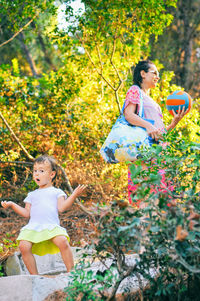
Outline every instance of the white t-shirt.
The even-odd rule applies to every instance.
[[[57,225],[59,226],[60,224],[58,212],[58,205],[57,207],[58,198],[62,196],[67,197],[66,194],[60,189],[52,186],[47,188],[37,189],[36,190],[29,193],[28,194],[24,201],[26,203],[30,203],[31,205],[30,214],[30,218],[29,223],[22,229],[29,229],[33,230],[40,231],[47,228],[47,229],[51,230],[52,229]]]

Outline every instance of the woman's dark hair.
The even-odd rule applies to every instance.
[[[41,163],[45,163],[43,162],[48,161],[50,163],[52,171],[55,171],[55,175],[53,179],[54,181],[57,175],[58,169],[58,165],[56,161],[53,157],[46,155],[42,155],[38,157],[34,160],[34,164],[39,163],[39,164]]]
[[[142,60],[144,61],[139,61],[139,63],[135,66],[133,74],[133,80],[134,84],[139,85],[137,86],[141,87],[141,84],[143,80],[141,75],[141,71],[144,70],[145,72],[149,72],[147,71],[149,70],[151,65],[154,65],[154,63],[149,60]]]

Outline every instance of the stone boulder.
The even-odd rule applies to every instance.
[[[40,275],[29,275],[29,274],[22,260],[20,253],[16,252],[14,255],[7,259],[5,266],[5,270],[7,274],[7,277],[0,277],[0,301],[44,301],[49,295],[68,287],[70,280],[70,273],[66,273],[66,269],[61,257],[60,254],[40,256],[35,256]],[[117,291],[117,296],[116,300],[124,300],[123,293],[126,292],[133,293],[139,290],[141,287],[145,288],[149,283],[144,279],[139,279],[135,276],[133,277],[129,277],[123,280]],[[94,261],[91,266],[86,270],[93,271],[94,274],[98,272],[103,273],[106,268],[100,261]],[[83,253],[85,253],[85,249],[76,248],[72,248],[75,262],[78,265]],[[139,257],[136,253],[131,255],[126,255],[126,263],[130,266],[134,266]],[[112,260],[107,258],[106,263],[107,268],[111,268]],[[151,273],[154,278],[157,273],[156,270],[152,268]],[[117,269],[112,272],[117,275]]]
[[[55,277],[49,278],[43,276],[33,275],[19,275],[4,277],[0,277],[0,300],[3,301],[42,301],[50,294],[58,290],[62,290],[68,285],[69,279],[67,274],[61,274]]]
[[[34,256],[36,260],[38,271],[40,275],[53,275],[62,273],[66,273],[66,268],[61,257],[60,253],[59,253],[52,255],[48,254],[43,256],[34,255]],[[4,269],[7,276],[20,275],[29,275],[29,273],[24,264],[21,256],[20,252],[15,252],[13,256],[11,256],[6,260]],[[72,247],[72,250],[74,258],[75,264],[77,264],[80,259],[83,252],[81,248],[78,248]]]

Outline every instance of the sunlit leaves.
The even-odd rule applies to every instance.
[[[88,1],[82,1],[85,5],[85,10],[81,15],[74,13],[74,21],[67,29],[68,33],[65,38],[65,43],[76,50],[77,46],[77,42],[83,47],[85,56],[87,56],[92,70],[98,74],[111,89],[115,94],[117,104],[120,111],[120,106],[118,97],[118,93],[121,88],[124,81],[126,81],[131,67],[142,57],[147,57],[150,49],[148,45],[149,39],[152,34],[156,36],[162,33],[163,29],[171,23],[172,16],[165,11],[168,6],[175,5],[176,1],[148,1],[134,0],[136,1],[106,1],[108,0]],[[71,17],[72,9],[70,9],[70,0],[65,2],[67,3],[67,13],[69,9],[69,17]]]
[[[3,16],[6,15],[9,21],[10,21],[9,28],[15,31],[19,30],[20,28],[28,22],[27,20],[32,18],[34,17],[41,12],[43,12],[48,9],[51,13],[55,13],[56,9],[57,8],[53,5],[54,1],[30,0],[24,0],[26,1],[18,0],[13,1],[11,0],[7,1],[3,0],[0,1],[1,8],[1,12],[0,16],[2,21]]]

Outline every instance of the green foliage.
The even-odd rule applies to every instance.
[[[65,70],[65,78],[63,78],[63,72],[62,70],[56,73],[52,72],[38,80],[13,76],[10,70],[3,70],[1,74],[1,106],[3,115],[8,121],[11,126],[14,125],[13,128],[18,137],[23,136],[22,141],[25,145],[31,141],[29,152],[34,154],[38,149],[38,147],[47,134],[51,137],[53,141],[59,140],[60,136],[60,131],[57,127],[58,122],[62,120],[63,124],[67,126],[70,121],[70,112],[68,115],[66,109],[70,103],[70,99],[73,95],[78,93],[78,87],[74,80],[73,73],[68,73]],[[1,126],[1,142],[2,148],[1,157],[3,160],[6,156],[8,160],[16,160],[20,155],[20,153],[12,147],[12,141],[7,140],[9,134],[3,123]],[[7,148],[11,150],[5,155],[5,149]],[[66,130],[64,130],[62,136],[66,135]]]
[[[66,300],[71,301],[73,301],[77,299],[77,298],[81,298],[82,301],[92,300],[96,301],[95,300],[99,301],[101,300],[97,295],[97,294],[94,290],[94,284],[93,282],[94,278],[92,271],[84,271],[87,267],[83,261],[80,268],[71,272],[71,276],[72,280],[67,288],[65,288],[65,292],[67,292],[67,296]]]
[[[145,152],[142,159],[148,168],[143,170],[139,159],[131,168],[134,182],[140,185],[132,201],[141,199],[147,202],[146,208],[139,210],[127,205],[126,201],[119,201],[126,197],[126,166],[122,164],[114,165],[105,164],[99,157],[99,150],[119,113],[118,109],[123,103],[127,90],[132,84],[130,67],[140,59],[151,56],[149,40],[153,34],[156,38],[172,20],[172,16],[167,12],[167,8],[176,4],[176,0],[160,1],[141,0],[131,1],[83,1],[87,10],[73,21],[73,26],[69,27],[67,32],[57,31],[55,23],[55,7],[52,1],[29,1],[1,1],[3,9],[0,16],[4,26],[2,42],[24,25],[40,11],[34,28],[27,28],[25,34],[26,42],[30,47],[41,75],[38,79],[21,75],[28,74],[19,46],[19,41],[14,40],[7,48],[2,48],[6,64],[2,65],[0,71],[0,110],[20,140],[33,157],[44,152],[56,156],[64,165],[76,182],[87,182],[94,191],[97,185],[99,190],[93,192],[96,200],[106,201],[110,207],[101,210],[98,227],[98,236],[91,247],[95,252],[90,263],[95,257],[107,265],[107,259],[112,261],[112,266],[97,274],[92,274],[89,269],[87,260],[73,274],[73,279],[68,293],[71,300],[79,296],[84,300],[105,300],[109,288],[114,296],[119,285],[125,277],[139,275],[150,281],[150,290],[142,293],[153,300],[168,298],[186,300],[192,297],[194,301],[199,281],[199,224],[191,223],[190,214],[192,209],[199,214],[199,139],[200,128],[199,119],[199,99],[196,99],[191,112],[184,118],[167,138],[169,145],[164,149],[157,145],[152,152]],[[1,198],[11,194],[12,183],[19,201],[28,190],[34,189],[29,168],[2,165],[0,170]],[[170,122],[172,117],[168,113],[165,107],[166,98],[172,91],[182,88],[171,84],[174,74],[165,70],[159,61],[155,62],[162,74],[160,83],[152,92],[152,96],[162,107],[166,124]],[[0,121],[0,161],[14,161],[26,159],[20,148],[13,140],[5,124]],[[55,69],[50,63],[44,64],[45,53],[38,45],[40,35],[57,63]],[[157,169],[165,169],[168,183],[173,183],[174,190],[157,190],[162,181]],[[130,266],[125,260],[125,254],[139,251],[143,246],[144,250],[135,266]],[[15,246],[10,237],[5,237],[0,251],[8,250]],[[189,235],[181,242],[178,234],[178,225]],[[150,274],[152,266],[159,272],[156,279]],[[65,13],[73,15],[72,11],[68,5]],[[117,202],[110,202],[117,197]],[[102,200],[99,191],[103,194]]]
[[[1,264],[0,266],[0,277],[3,277],[4,275],[3,271],[2,273],[3,268]]]
[[[66,44],[70,48],[76,49],[81,46],[83,51],[87,56],[90,63],[90,68],[98,74],[107,86],[111,88],[116,99],[118,109],[120,110],[119,96],[118,93],[127,77],[130,72],[131,66],[138,62],[141,57],[147,57],[149,53],[148,41],[152,34],[156,36],[162,33],[163,29],[171,23],[172,16],[166,13],[167,6],[175,5],[176,1],[146,1],[117,1],[105,1],[82,1],[85,5],[85,11],[80,15],[74,15],[72,19],[72,23],[67,30],[67,35],[62,39]],[[70,0],[65,13],[70,17],[73,13],[70,5],[71,1]]]
[[[1,25],[0,46],[1,44],[0,50],[1,64],[11,64],[12,61],[17,59],[19,64],[18,73],[30,75],[32,71],[30,61],[32,61],[36,73],[41,74],[50,70],[56,70],[58,66],[61,66],[61,62],[59,57],[59,53],[51,42],[51,32],[57,30],[58,23],[57,16],[57,11],[58,7],[54,1],[36,1],[32,0],[20,1],[8,1],[0,0],[1,7],[0,18]],[[32,20],[28,27],[25,25]],[[24,26],[25,26],[24,30],[20,32]],[[60,4],[63,1],[59,1]],[[14,34],[15,38],[13,40]]]
[[[166,6],[175,5],[175,1],[160,1],[158,6],[157,1],[129,1],[125,3],[121,1],[85,1],[86,11],[79,17],[76,29],[81,33],[81,39],[77,40],[75,35],[72,39],[68,34],[56,32],[54,37],[50,34],[53,43],[57,43],[62,54],[62,67],[55,71],[51,71],[37,79],[21,76],[20,71],[21,66],[15,58],[11,69],[8,65],[3,65],[0,73],[1,93],[0,98],[1,110],[4,116],[22,142],[33,156],[45,152],[56,155],[61,161],[89,160],[99,160],[99,150],[118,114],[118,106],[115,102],[116,99],[121,107],[126,93],[132,82],[130,71],[130,66],[137,61],[142,55],[147,56],[149,51],[146,46],[151,33],[160,34],[159,31],[166,26],[171,18],[166,12]],[[5,160],[16,160],[23,157],[20,148],[11,141],[10,135],[4,124],[0,122],[0,159]],[[164,108],[166,97],[175,86],[170,87],[170,80],[172,76],[169,72],[164,72],[160,86],[153,92],[153,96]],[[197,105],[191,119],[184,123],[183,135],[189,135],[191,139],[197,140],[197,133],[199,129],[197,122],[199,114]],[[82,41],[90,54],[97,69],[101,72],[101,68],[106,81],[93,72],[90,59],[85,53],[78,50]],[[17,12],[18,7],[12,7],[11,15]],[[47,9],[53,4],[50,2],[45,4]],[[154,26],[149,27],[148,22],[155,22]],[[28,7],[35,2],[27,1]],[[169,114],[165,113],[166,119],[170,119]],[[110,90],[111,86],[115,91],[114,95]],[[105,167],[104,174],[106,174],[109,167]],[[34,6],[30,13],[38,9]],[[97,25],[99,30],[95,32]],[[94,48],[92,43],[96,43]]]
[[[104,270],[101,274],[102,280],[98,279],[98,274],[92,273],[90,286],[93,282],[94,289],[101,295],[102,300],[111,300],[115,295],[122,280],[130,276],[134,276],[139,279],[146,279],[151,284],[141,292],[146,300],[160,300],[164,298],[168,300],[188,300],[192,299],[198,300],[197,295],[200,276],[200,258],[199,254],[200,246],[200,205],[199,198],[200,188],[199,184],[200,154],[200,145],[185,141],[176,139],[175,133],[171,133],[166,139],[164,147],[157,145],[150,152],[144,151],[142,158],[137,160],[131,167],[132,178],[134,183],[139,185],[132,202],[142,200],[144,206],[138,208],[131,206],[125,201],[119,200],[105,207],[98,208],[97,236],[86,258],[85,264],[92,263],[95,259],[100,261],[104,266]],[[136,252],[140,258],[134,262],[127,261],[125,257]],[[77,267],[76,271],[72,276],[79,280],[83,269],[83,265]],[[111,288],[107,290],[106,272],[114,276],[110,282]],[[165,170],[165,182],[158,171]],[[146,168],[141,167],[142,160],[145,164]],[[85,297],[83,288],[82,297]]]
[[[28,22],[27,20],[32,18],[39,14],[40,12],[44,12],[47,9],[51,11],[51,13],[55,13],[56,7],[51,4],[55,1],[49,0],[51,1],[25,0],[26,1],[18,0],[13,1],[11,0],[7,1],[3,0],[0,1],[1,7],[1,13],[0,18],[1,23],[4,19],[6,14],[9,23],[8,28],[11,30],[17,31],[24,25]]]
[[[38,79],[16,76],[12,74],[13,70],[4,65],[0,74],[1,91],[0,96],[1,110],[4,116],[24,145],[27,146],[29,152],[35,156],[39,153],[47,152],[52,153],[60,153],[59,158],[68,158],[69,160],[99,157],[98,150],[105,139],[111,127],[118,115],[117,108],[114,104],[114,100],[107,88],[103,86],[105,94],[101,96],[101,88],[102,82],[98,82],[95,75],[91,74],[85,86],[80,84],[89,73],[89,69],[83,70],[78,74],[80,67],[75,65],[74,61],[68,61],[69,65],[67,69],[63,68],[56,72],[52,71],[49,75],[45,75]],[[193,141],[198,141],[200,132],[198,106],[198,100],[191,111],[179,124],[177,134],[180,138],[184,136]],[[0,122],[0,158],[3,160],[18,160],[21,156],[21,152],[18,146],[13,144],[8,131],[4,124]],[[162,106],[164,117],[169,123],[171,118],[165,107],[166,96],[178,87],[170,86],[171,74],[163,71],[161,83],[152,93],[152,97]],[[129,80],[121,93],[121,105],[129,84]]]
[[[14,235],[10,234],[11,233],[7,233],[6,232],[5,237],[2,238],[0,245],[0,254],[1,260],[3,259],[3,255],[6,254],[7,254],[8,256],[9,252],[15,251],[18,245],[15,241],[14,239]],[[2,276],[5,274],[1,273],[1,271],[2,267],[0,263],[0,276]]]

